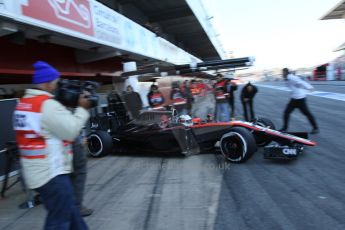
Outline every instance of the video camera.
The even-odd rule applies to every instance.
[[[59,102],[68,107],[77,107],[80,95],[84,93],[84,91],[86,91],[90,93],[90,95],[85,96],[91,103],[91,108],[97,106],[99,97],[96,93],[96,89],[100,86],[97,82],[89,81],[71,80],[65,79],[60,79],[57,90],[55,94],[55,97]]]

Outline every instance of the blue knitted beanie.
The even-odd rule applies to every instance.
[[[33,85],[34,84],[38,84],[52,81],[56,79],[60,76],[60,73],[53,67],[47,63],[43,61],[37,61],[33,66],[35,70],[34,73],[32,80]]]

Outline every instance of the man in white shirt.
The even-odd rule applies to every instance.
[[[291,91],[291,98],[284,112],[284,124],[281,130],[279,131],[286,131],[288,128],[289,116],[292,111],[296,108],[297,108],[307,117],[313,128],[311,132],[311,134],[315,134],[319,133],[319,130],[316,122],[313,115],[310,112],[306,103],[306,97],[307,91],[311,91],[315,88],[308,83],[302,80],[297,76],[291,73],[290,72],[288,68],[284,68],[282,71],[283,77],[285,79],[287,86]]]

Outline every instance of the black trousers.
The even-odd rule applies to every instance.
[[[253,100],[249,100],[245,102],[245,101],[242,100],[243,109],[244,113],[244,117],[246,121],[250,121],[255,119],[255,115],[253,107]],[[247,109],[249,106],[250,114],[250,120],[248,116],[248,111]]]
[[[231,115],[230,113],[231,117],[231,118],[235,116],[235,109],[234,98],[230,98],[232,99],[229,99],[229,104],[231,108]]]
[[[313,115],[310,112],[306,103],[306,98],[301,98],[303,99],[291,99],[286,108],[284,112],[284,122],[283,129],[287,129],[288,127],[290,113],[291,114],[295,108],[298,108],[308,119],[314,129],[317,129],[318,127]]]
[[[73,187],[75,198],[76,204],[78,208],[82,207],[85,188],[86,181],[87,177],[87,156],[86,151],[82,142],[82,138],[79,137],[72,145],[73,149],[73,167],[74,169],[71,175],[71,180]]]

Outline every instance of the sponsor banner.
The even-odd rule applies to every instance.
[[[94,29],[95,33],[94,36],[98,39],[109,42],[113,43],[115,45],[121,45],[123,38],[121,34],[121,19],[117,13],[111,9],[98,2],[94,1],[93,3],[92,1],[92,6],[94,25]]]
[[[158,38],[159,56],[161,60],[165,60],[165,61],[178,64],[189,63],[190,61],[189,57],[187,57],[191,55],[185,55],[184,51],[180,49],[171,43],[166,40],[162,38]]]
[[[88,0],[39,0],[41,1],[33,0],[27,0],[25,1],[20,1],[22,15],[28,17],[46,22],[68,29],[88,35],[93,36],[94,34],[92,17],[90,4]]]
[[[121,50],[130,52],[154,59],[166,61],[175,64],[183,64],[198,61],[200,60],[162,38],[140,25],[102,4],[94,0],[0,0],[0,16],[5,9],[7,16],[24,23],[54,31],[74,37],[86,40],[111,47]]]
[[[158,37],[152,32],[148,30],[140,25],[121,15],[120,14],[122,25],[122,31],[124,40],[122,45],[129,51],[140,54],[144,56],[152,57],[156,59],[160,59],[162,60],[159,56],[158,49],[159,51],[158,44]]]
[[[13,2],[14,4],[13,0],[0,0],[0,14],[4,14],[4,15],[13,13],[14,11]]]

